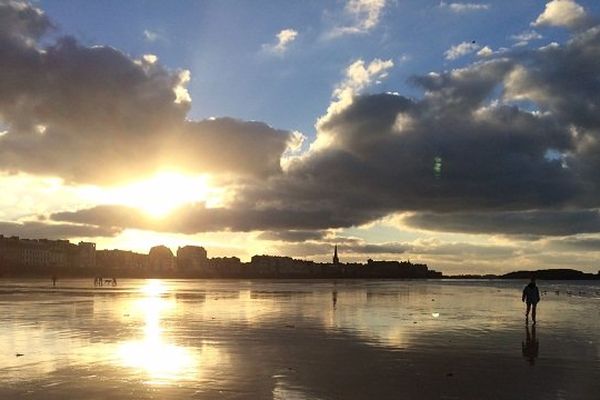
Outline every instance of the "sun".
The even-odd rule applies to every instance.
[[[162,172],[149,179],[135,183],[123,188],[124,201],[129,205],[136,207],[155,217],[160,217],[167,214],[179,206],[188,203],[203,201],[207,199],[209,192],[206,176],[191,177],[172,172]]]
[[[101,204],[115,204],[129,206],[141,210],[153,218],[160,218],[165,216],[175,209],[185,204],[203,202],[208,206],[218,204],[220,196],[222,191],[210,185],[210,177],[206,175],[186,175],[178,172],[162,171],[147,179],[135,182],[124,186],[113,188],[106,188],[93,190],[88,197]]]

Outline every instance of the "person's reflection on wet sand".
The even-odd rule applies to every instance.
[[[530,332],[529,325],[526,325],[526,336],[525,341],[522,342],[522,354],[524,358],[528,361],[530,365],[534,365],[539,352],[539,342],[536,337],[536,327],[537,326],[533,325]]]
[[[336,309],[337,299],[337,291],[335,288],[332,292],[332,303],[334,311]]]

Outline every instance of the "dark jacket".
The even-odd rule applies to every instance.
[[[533,283],[529,283],[524,289],[523,291],[522,300],[527,302],[528,303],[533,304],[537,304],[540,300],[540,296],[538,287]]]

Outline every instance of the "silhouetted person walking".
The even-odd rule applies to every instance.
[[[522,301],[526,303],[526,324],[528,321],[529,314],[531,310],[533,324],[537,323],[536,322],[536,308],[537,304],[540,300],[540,296],[538,287],[536,286],[535,277],[532,277],[530,283],[524,288],[522,296]]]
[[[53,287],[56,287],[56,283],[57,279],[56,275],[53,275],[52,277],[52,281]]]

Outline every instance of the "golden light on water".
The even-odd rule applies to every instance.
[[[144,316],[143,339],[125,342],[118,347],[118,354],[122,365],[145,373],[152,383],[165,383],[171,381],[190,380],[195,378],[198,374],[198,359],[188,348],[169,343],[164,334],[164,330],[161,324],[162,317],[176,308],[176,303],[174,299],[161,297],[168,289],[158,280],[151,280],[140,291],[145,296],[136,302],[134,311],[141,312]]]
[[[156,299],[160,295],[166,292],[167,289],[160,280],[150,279],[146,285],[141,288],[141,292],[147,296],[147,300]]]

